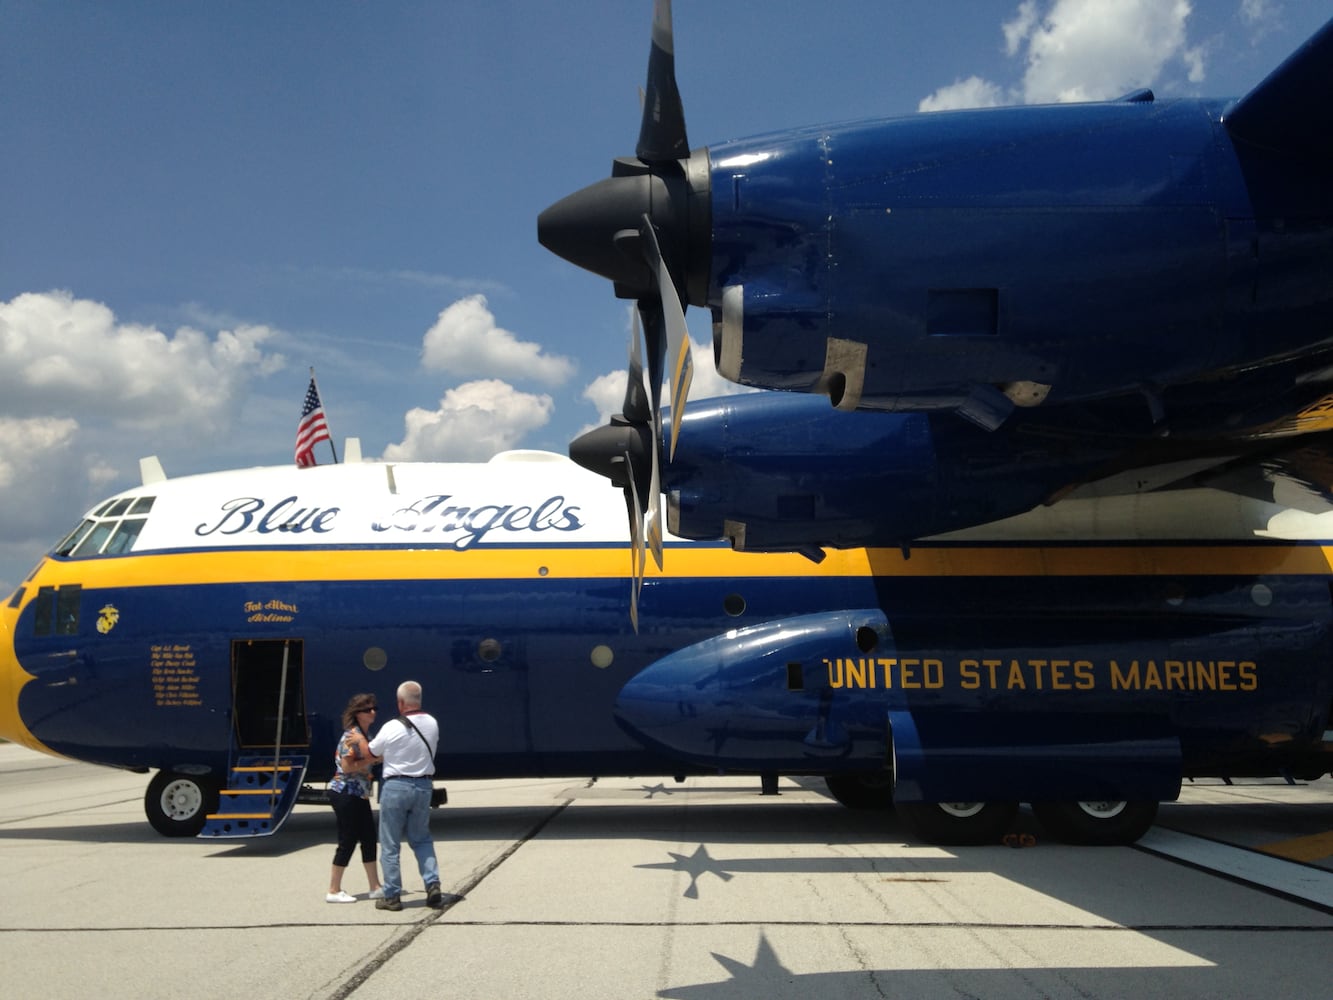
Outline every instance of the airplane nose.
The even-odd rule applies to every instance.
[[[44,752],[51,752],[37,740],[22,721],[18,707],[19,691],[32,677],[20,668],[13,642],[19,609],[11,606],[12,602],[6,602],[0,609],[0,738]]]

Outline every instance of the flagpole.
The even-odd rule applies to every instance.
[[[338,459],[331,428],[329,431],[328,442],[333,455],[333,462],[338,465]],[[323,408],[323,395],[319,392],[315,375],[315,370],[313,366],[310,366],[310,373],[312,384],[315,384],[317,394],[319,395],[320,404]],[[324,419],[326,427],[328,426],[327,409],[324,409]]]

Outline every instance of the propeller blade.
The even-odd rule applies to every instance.
[[[633,315],[633,324],[629,349],[629,366],[627,376],[626,393],[621,415],[628,421],[638,424],[646,424],[651,420],[652,405],[645,385],[640,341],[641,325],[637,308]]]
[[[669,460],[673,460],[679,435],[679,431],[685,408],[686,399],[693,379],[693,365],[691,345],[686,335],[674,349],[675,357],[671,372],[671,430]],[[680,325],[684,326],[684,321],[682,316]]]
[[[660,420],[661,390],[669,341],[665,332],[665,316],[660,297],[650,296],[638,300],[638,314],[642,322],[644,342],[647,353],[647,389],[652,415]]]
[[[649,496],[646,501],[651,505],[647,511],[646,532],[645,540],[659,571],[663,570],[663,527],[664,521],[660,474],[660,454],[661,426],[660,415],[655,412],[651,425],[652,440],[651,459],[652,464],[650,477]]]
[[[658,292],[658,299],[666,340],[665,353],[671,363],[671,430],[669,459],[673,459],[686,400],[693,376],[693,365],[687,328],[683,311],[670,270],[662,254],[655,230],[649,217],[645,214],[640,228],[641,244],[645,258],[655,278]],[[660,371],[652,387],[658,389],[654,399],[654,413],[660,415]]]
[[[643,101],[643,115],[636,155],[647,163],[676,160],[688,155],[689,148],[685,125],[683,108],[675,76],[671,0],[655,0],[648,72]]]
[[[632,625],[636,634],[638,633],[638,603],[646,570],[646,558],[643,510],[635,481],[635,476],[631,470],[628,476],[628,486],[625,492],[631,527],[631,546],[630,613]],[[632,469],[632,460],[627,452],[622,460]]]

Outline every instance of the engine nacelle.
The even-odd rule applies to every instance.
[[[678,536],[696,539],[729,538],[738,550],[789,551],[822,547],[897,546],[917,538],[987,522],[1026,511],[1044,500],[1076,471],[1068,455],[1043,454],[1020,435],[990,433],[950,413],[843,413],[820,397],[796,393],[756,393],[691,402],[684,417],[676,456],[665,471],[669,529]],[[1091,448],[1078,457],[1089,465],[1097,457]],[[1024,476],[1012,475],[1021,460]]]
[[[1155,102],[1147,94],[1126,102],[925,114],[765,136],[710,146],[713,232],[709,305],[713,311],[717,368],[727,378],[750,386],[824,393],[844,409],[912,410],[954,408],[994,426],[1016,407],[1084,400],[1182,382],[1315,348],[1333,324],[1333,287],[1323,280],[1333,262],[1329,189],[1319,190],[1313,161],[1234,144],[1222,121],[1222,102]]]

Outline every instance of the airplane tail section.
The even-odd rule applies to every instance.
[[[1333,22],[1331,20],[1239,102],[1226,117],[1226,127],[1235,140],[1256,146],[1287,152],[1326,156],[1333,152]]]

